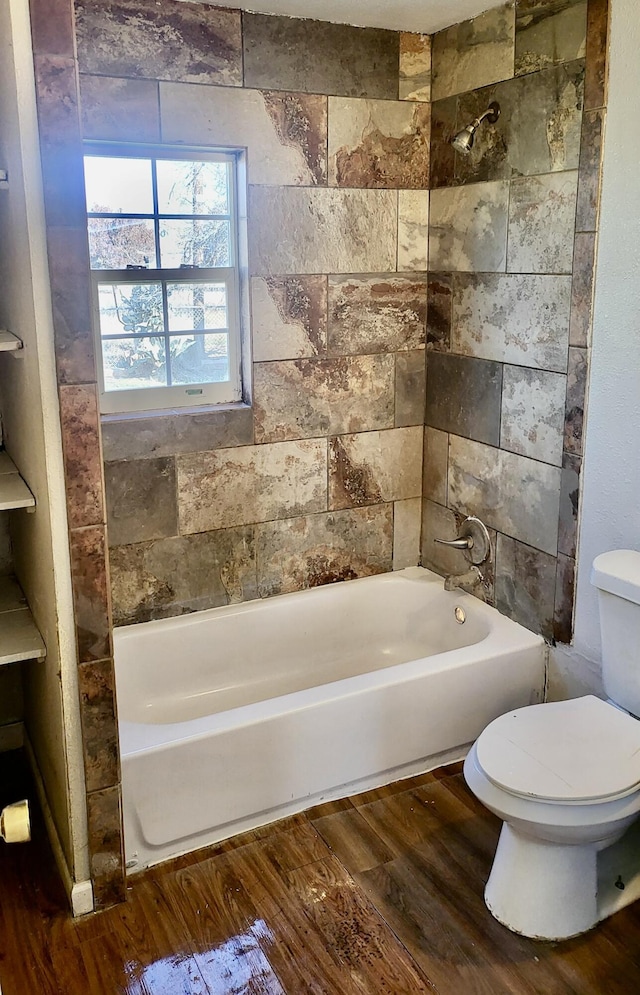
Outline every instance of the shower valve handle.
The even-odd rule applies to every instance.
[[[468,536],[463,536],[453,540],[448,540],[437,538],[433,539],[436,543],[451,547],[458,549],[472,549],[474,544],[473,536],[467,535]]]

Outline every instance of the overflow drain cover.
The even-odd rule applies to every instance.
[[[466,614],[463,608],[459,606],[457,606],[454,611],[456,621],[460,624],[464,623],[466,619]]]

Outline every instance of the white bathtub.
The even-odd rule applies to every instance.
[[[444,592],[441,578],[419,567],[402,571],[115,630],[115,660],[122,762],[125,846],[128,869],[135,870],[317,804],[433,768],[464,756],[468,747],[488,722],[505,711],[542,699],[545,651],[543,640],[467,594]],[[463,625],[455,620],[456,606],[467,614]]]

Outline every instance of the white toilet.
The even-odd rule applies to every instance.
[[[504,821],[485,895],[486,904],[496,919],[514,931],[538,939],[563,939],[583,932],[640,896],[640,820],[630,829],[640,811],[640,635],[640,551],[623,550],[601,554],[594,561],[591,580],[598,589],[602,643],[603,686],[609,697],[607,703],[594,696],[521,708],[493,720],[476,741],[465,762],[464,773],[468,785],[482,803]]]

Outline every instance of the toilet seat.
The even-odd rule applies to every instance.
[[[476,742],[477,761],[486,777],[498,787],[516,796],[566,804],[606,802],[629,795],[640,787],[640,721],[591,695],[576,699],[521,708],[501,716],[488,725]]]

